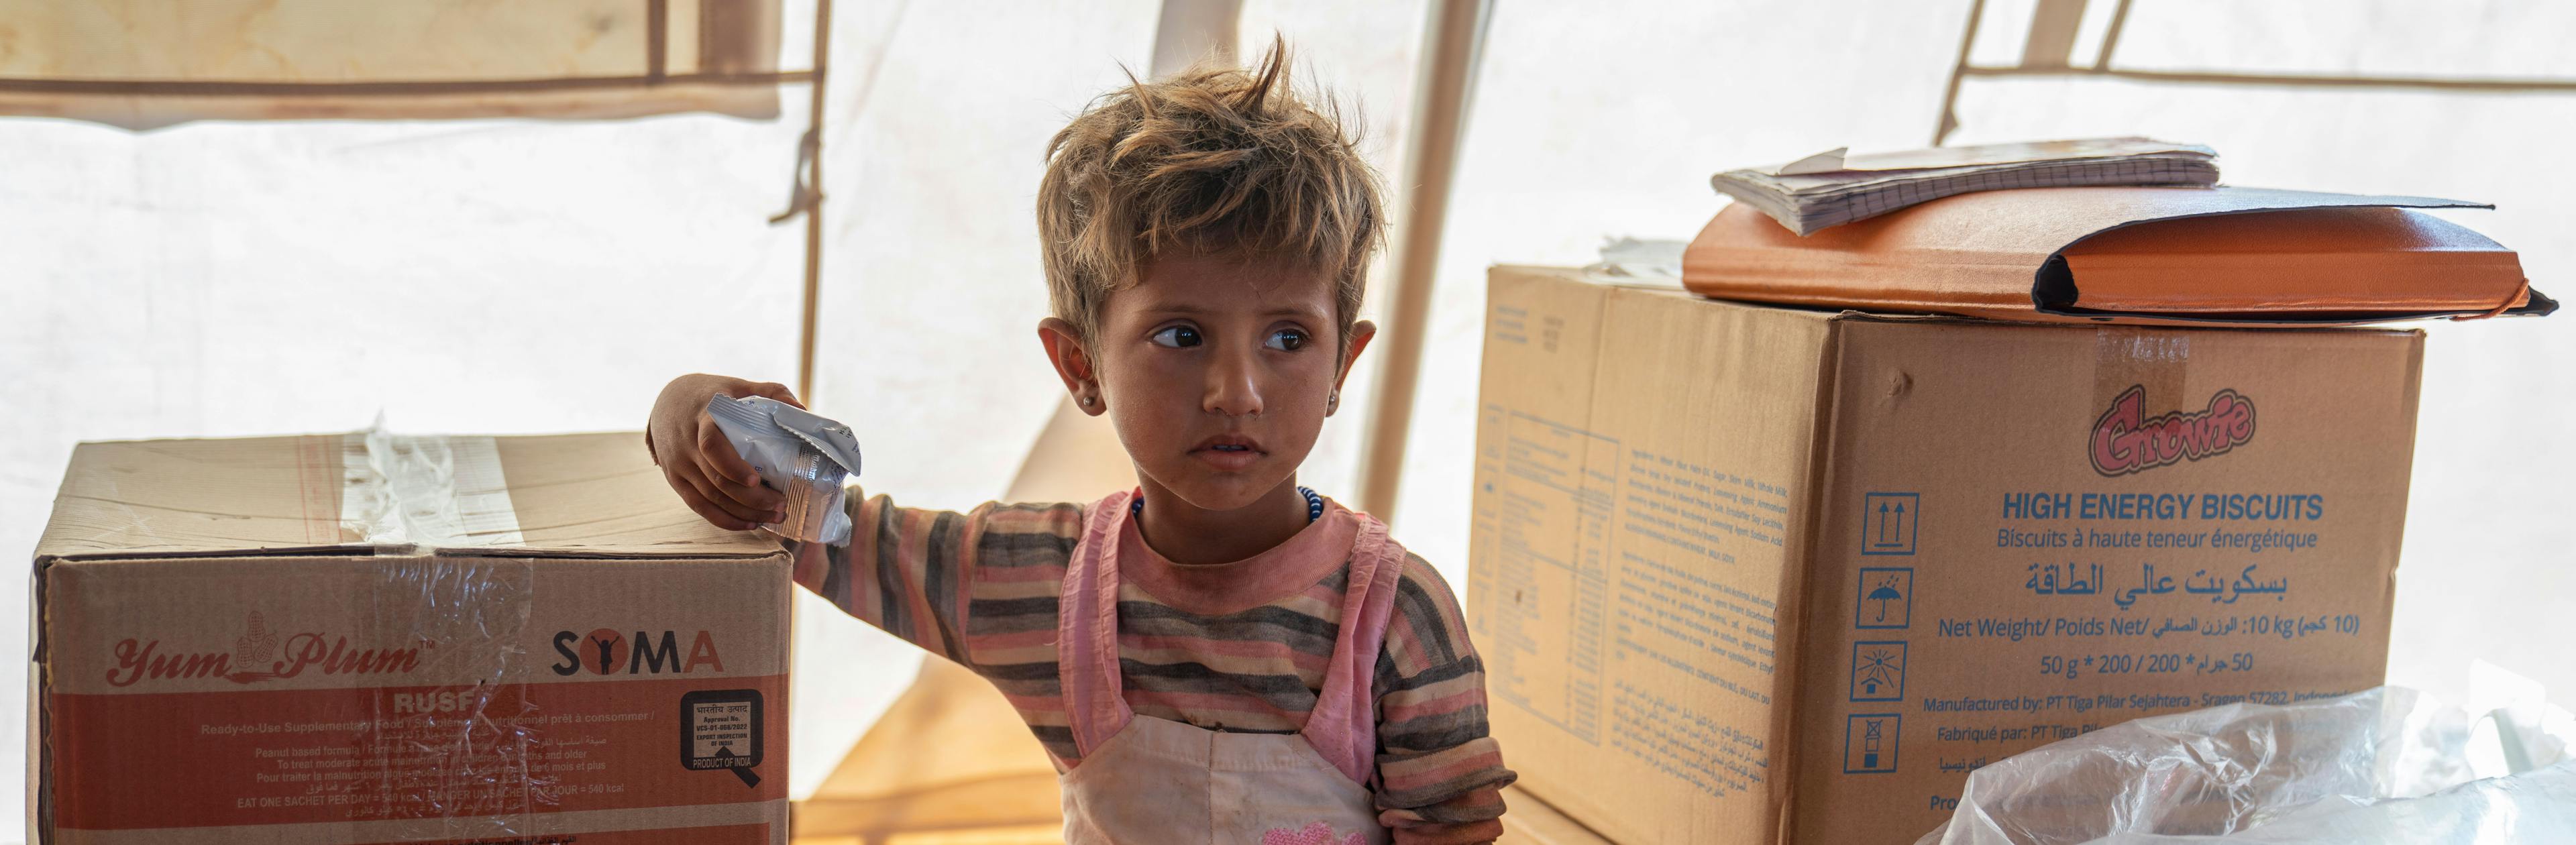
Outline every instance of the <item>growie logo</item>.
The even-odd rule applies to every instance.
[[[398,649],[354,649],[346,637],[313,632],[299,632],[283,635],[269,628],[260,612],[253,611],[248,616],[246,633],[236,640],[233,652],[163,652],[160,641],[125,638],[114,647],[117,666],[105,674],[110,685],[123,688],[144,680],[220,678],[242,684],[297,677],[310,670],[326,675],[390,674],[411,672],[418,666],[421,647]]]
[[[2214,393],[2205,409],[2188,413],[2176,411],[2149,418],[2144,415],[2144,389],[2134,385],[2116,397],[2094,426],[2090,441],[2091,462],[2100,475],[2117,476],[2219,455],[2251,441],[2256,429],[2256,414],[2253,402],[2230,388]]]

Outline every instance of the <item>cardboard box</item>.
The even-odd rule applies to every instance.
[[[33,562],[37,633],[31,676],[31,839],[55,845],[246,842],[298,845],[407,842],[785,843],[790,561],[770,538],[714,530],[677,503],[633,434],[510,438],[375,435],[81,444]]]
[[[1507,810],[1501,821],[1504,833],[1493,845],[1612,845],[1609,841],[1550,806],[1540,799],[1514,786],[1502,790]]]
[[[2381,683],[2418,400],[2421,333],[2370,329],[2259,330],[2003,323],[1949,318],[1892,318],[1713,301],[1674,290],[1604,284],[1574,270],[1497,267],[1491,277],[1475,479],[1468,615],[1487,669],[1493,728],[1527,791],[1615,842],[1909,843],[1944,820],[1970,770],[2019,751],[2131,718],[2239,701],[2280,702],[2359,691]]]

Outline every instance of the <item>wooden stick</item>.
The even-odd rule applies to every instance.
[[[1442,0],[1434,5],[1426,33],[1401,190],[1406,198],[1407,211],[1397,220],[1388,266],[1394,271],[1386,290],[1384,324],[1374,345],[1381,363],[1362,451],[1362,482],[1357,501],[1361,509],[1390,522],[1395,513],[1423,347],[1423,338],[1466,111],[1492,0]]]
[[[1935,147],[1942,146],[1948,135],[1959,126],[1955,114],[1955,107],[1981,19],[1985,0],[1973,0],[1956,59],[1947,83],[1931,145]]]
[[[2553,79],[2381,77],[2121,70],[2072,68],[2046,69],[2013,67],[1967,66],[1960,68],[1965,75],[1985,77],[2095,77],[2166,83],[2358,88],[2383,88],[2510,93],[2554,93],[2576,92],[2576,79]]]
[[[810,81],[818,77],[816,71],[780,71],[756,73],[702,73],[624,76],[428,81],[330,82],[265,82],[158,79],[119,80],[0,78],[0,92],[148,96],[263,97],[350,97],[445,96],[489,93],[500,94],[595,90],[637,89],[664,86],[766,87]]]
[[[797,398],[810,404],[814,401],[813,381],[817,335],[822,243],[823,159],[822,143],[825,118],[825,88],[832,0],[817,0],[813,55],[811,59],[811,82],[808,137],[802,145],[810,156],[805,177],[811,180],[811,192],[805,212],[807,222],[798,375]]]
[[[1148,79],[1161,79],[1186,69],[1204,58],[1231,65],[1238,63],[1238,33],[1242,0],[1163,0],[1158,20],[1153,51],[1148,67]]]
[[[2125,20],[2130,10],[2132,0],[2119,0],[2111,18],[2093,66],[2097,70],[2107,70],[2112,60],[2115,49],[2125,26]]]

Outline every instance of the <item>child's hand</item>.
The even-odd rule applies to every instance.
[[[694,373],[672,380],[658,396],[645,432],[648,449],[665,473],[666,480],[691,509],[716,526],[732,530],[748,530],[783,519],[783,494],[763,485],[758,473],[739,455],[705,409],[712,397],[760,396],[803,407],[784,385]]]

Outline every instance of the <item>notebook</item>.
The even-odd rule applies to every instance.
[[[1742,204],[1723,209],[1684,253],[1682,283],[1693,292],[1718,298],[1816,307],[1956,315],[2020,321],[2253,326],[2336,325],[2431,317],[2550,313],[2556,304],[2528,286],[2516,253],[2465,227],[2411,209],[2488,207],[2477,203],[2421,197],[2348,195],[2251,188],[2084,187],[1983,192],[1946,198],[1805,238],[1793,235]]]
[[[2131,137],[1986,145],[1852,156],[1841,148],[1773,167],[1732,170],[1712,176],[1713,188],[1765,213],[1799,235],[1876,216],[1932,200],[1969,192],[2042,187],[2105,186],[2213,186],[2219,180],[2214,151],[2207,147]]]

